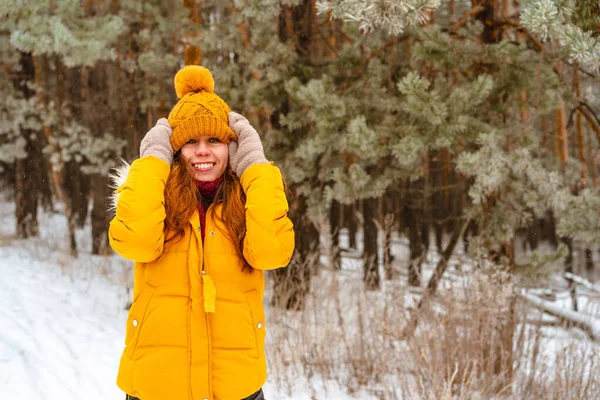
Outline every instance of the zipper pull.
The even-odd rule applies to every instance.
[[[210,276],[206,275],[206,273],[203,269],[202,273],[203,289],[204,302],[204,306],[205,312],[215,313],[216,307],[216,289],[212,280]]]

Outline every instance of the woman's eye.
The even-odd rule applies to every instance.
[[[210,139],[209,137],[209,142],[212,143],[219,143],[221,142],[218,138],[212,137]]]
[[[185,143],[188,144],[192,144],[196,143],[196,140],[194,139],[190,139],[190,140]]]

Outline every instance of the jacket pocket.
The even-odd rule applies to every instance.
[[[265,318],[264,309],[262,303],[261,297],[257,290],[254,289],[245,293],[251,312],[256,343],[259,358],[264,358],[264,349],[266,333]]]
[[[128,316],[126,326],[126,334],[125,343],[126,347],[125,352],[128,357],[132,358],[136,348],[139,336],[139,333],[143,325],[145,314],[151,299],[154,293],[155,288],[146,283],[145,283],[140,293],[131,306]]]
[[[257,358],[255,342],[252,329],[253,322],[249,308],[241,295],[238,301],[231,299],[216,298],[216,313],[208,313],[209,321],[211,328],[211,336],[212,346],[216,349],[228,351],[234,350],[236,351],[249,352],[252,357]]]

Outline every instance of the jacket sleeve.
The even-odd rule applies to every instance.
[[[241,178],[241,183],[246,194],[246,235],[244,241],[244,256],[249,264],[256,269],[269,270],[288,266],[294,250],[295,240],[293,225],[287,214],[289,209],[283,186],[282,174],[278,168],[269,164],[255,164],[246,169]]]
[[[115,192],[119,195],[116,208],[116,214],[110,223],[108,232],[110,244],[113,250],[124,258],[139,262],[150,262],[158,258],[163,253],[164,237],[163,229],[165,217],[164,196],[165,184],[170,172],[170,167],[168,163],[153,156],[146,156],[133,162],[125,181]]]

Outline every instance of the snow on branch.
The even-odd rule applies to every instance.
[[[397,36],[403,32],[407,27],[420,25],[426,23],[429,18],[428,13],[440,6],[440,0],[317,0],[317,9],[319,14],[326,13],[331,13],[331,18],[340,19],[347,21],[351,21],[358,22],[361,30],[366,33],[372,32],[378,29],[385,29],[389,34]]]
[[[585,331],[594,341],[600,341],[600,320],[590,317],[578,312],[566,309],[549,301],[546,301],[536,296],[529,293],[525,290],[521,290],[517,295],[535,307],[551,315],[573,324]]]
[[[576,11],[576,3],[571,0],[555,1],[557,0],[536,0],[526,7],[521,16],[521,20],[523,25],[532,32],[536,33],[544,40],[550,40],[557,41],[564,49],[571,60],[579,62],[583,66],[588,67],[596,71],[600,69],[600,44],[590,31],[585,31],[573,21],[573,17]]]
[[[584,278],[574,274],[568,272],[564,274],[565,278],[579,285],[584,287],[589,290],[596,293],[600,293],[600,285],[596,284],[595,284]]]

